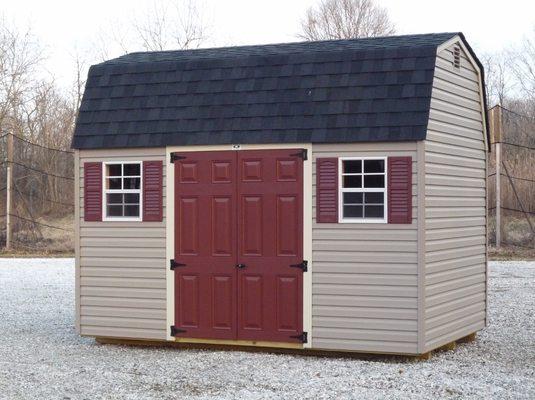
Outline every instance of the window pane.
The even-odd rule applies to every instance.
[[[108,164],[107,167],[107,176],[120,176],[122,175],[121,170],[121,164]]]
[[[123,210],[123,206],[121,205],[108,205],[107,208],[107,216],[110,217],[118,217],[123,216],[122,214]]]
[[[123,202],[123,194],[118,193],[116,194],[107,194],[107,203],[110,204],[122,204]]]
[[[343,193],[343,203],[346,204],[362,204],[363,194],[361,193]]]
[[[359,174],[355,176],[344,176],[343,179],[343,187],[346,188],[361,188],[362,186],[362,178]]]
[[[360,160],[347,160],[343,161],[343,172],[346,173],[361,173],[362,171],[362,161]]]
[[[384,188],[384,175],[365,175],[364,178],[364,187],[367,188]]]
[[[384,171],[384,160],[364,160],[364,172],[367,173],[383,173]]]
[[[123,183],[124,181],[124,189],[139,189],[140,187],[140,178],[124,178]]]
[[[127,193],[123,196],[125,196],[125,203],[135,204],[139,204],[139,194],[137,193]]]
[[[349,205],[351,206],[344,206],[343,209],[343,217],[346,218],[362,218],[363,214],[363,206],[355,206]]]
[[[107,184],[108,189],[121,189],[121,178],[109,178],[108,181],[108,186]]]
[[[125,208],[125,216],[134,217],[139,217],[139,205],[126,205]]]
[[[140,174],[140,164],[124,164],[124,176],[139,176]]]
[[[381,205],[371,205],[373,206],[366,205],[365,207],[364,205],[365,211],[365,217],[368,218],[383,218],[384,216],[383,206]]]
[[[365,203],[370,204],[383,204],[384,202],[384,194],[382,193],[366,193],[365,196]]]

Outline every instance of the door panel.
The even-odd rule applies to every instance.
[[[192,152],[176,154],[183,159],[175,160],[175,261],[186,266],[175,268],[175,327],[186,331],[176,336],[199,338],[255,340],[290,342],[299,340],[291,337],[302,333],[302,270],[289,266],[302,263],[303,233],[303,160],[295,154],[300,150],[283,150],[210,152]],[[244,268],[235,268],[240,263]]]
[[[175,161],[175,262],[186,265],[175,269],[175,327],[186,331],[176,335],[181,337],[235,339],[236,335],[236,255],[237,220],[236,215],[236,156],[231,152],[189,152],[177,155],[184,158]]]
[[[238,272],[238,339],[249,340],[282,341],[287,342],[298,340],[290,337],[302,333],[302,271],[289,265],[302,263],[303,231],[302,184],[302,159],[295,155],[298,150],[266,150],[238,152],[238,236],[238,263],[247,266]]]

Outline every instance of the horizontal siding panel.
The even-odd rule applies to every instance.
[[[477,98],[468,98],[459,96],[455,93],[449,92],[451,91],[444,90],[438,87],[434,88],[433,96],[434,98],[443,102],[448,102],[452,103],[455,102],[462,107],[466,108],[466,109],[474,111],[481,112],[481,108],[479,102]]]
[[[140,258],[155,259],[162,258],[166,256],[165,248],[126,248],[122,247],[114,248],[105,248],[85,247],[81,246],[80,251],[81,257],[97,257],[124,258],[128,257],[135,258]]]
[[[80,227],[81,229],[88,228],[98,228],[104,230],[110,228],[126,228],[130,230],[137,230],[142,231],[146,228],[159,228],[165,230],[165,217],[163,222],[147,222],[125,221],[115,221],[93,222],[87,222],[83,220],[83,211],[81,211]]]
[[[313,317],[313,325],[317,327],[330,328],[361,329],[383,330],[402,331],[409,331],[416,332],[417,328],[416,322],[412,320],[396,319],[366,318],[356,318],[334,317]]]
[[[166,271],[162,268],[130,268],[128,265],[123,267],[83,267],[80,269],[82,277],[98,277],[105,278],[103,277],[126,278],[139,278],[162,279],[166,279]]]
[[[469,246],[485,245],[485,238],[484,234],[480,234],[468,237],[454,238],[435,240],[429,240],[426,245],[426,251],[430,252],[451,249],[456,249]]]
[[[438,152],[432,152],[428,150],[426,152],[426,161],[429,163],[444,165],[456,166],[472,168],[484,170],[485,168],[485,160],[480,158],[479,159],[473,158],[467,158],[459,157],[453,154],[449,154]],[[426,143],[426,149],[427,147],[427,141]]]
[[[160,227],[153,228],[144,227],[141,229],[131,229],[131,227],[120,227],[118,228],[106,226],[107,222],[104,222],[105,225],[98,227],[81,227],[80,234],[82,240],[88,238],[161,238],[165,239],[166,235],[165,229]]]
[[[485,311],[481,311],[473,314],[468,315],[461,318],[448,323],[429,330],[427,330],[426,338],[428,342],[438,338],[449,333],[450,332],[464,328],[474,324],[480,323],[485,321]]]
[[[480,264],[466,267],[462,267],[455,269],[436,273],[427,275],[426,280],[426,285],[434,285],[439,283],[461,278],[468,277],[475,275],[480,274],[484,277],[486,270],[485,264]]]
[[[161,289],[165,289],[166,285],[165,279],[133,278],[116,278],[107,276],[101,277],[81,276],[81,285],[89,287],[91,286],[102,287],[131,288]]]
[[[115,327],[91,326],[87,326],[81,325],[81,334],[86,336],[103,337],[123,338],[140,339],[165,340],[167,331],[160,329],[156,330],[152,329],[119,328]]]
[[[87,316],[81,315],[81,325],[84,326],[110,327],[127,328],[150,329],[156,330],[161,329],[165,329],[166,321],[158,319],[149,319],[136,317],[130,318],[108,317]]]
[[[479,283],[468,285],[463,287],[455,288],[447,292],[439,293],[435,295],[431,295],[426,297],[426,307],[431,308],[440,304],[444,304],[457,299],[480,293],[485,292],[485,282],[479,282]]]
[[[455,218],[440,218],[430,219],[426,221],[426,226],[427,230],[451,228],[460,227],[458,228],[467,227],[478,227],[485,226],[486,222],[485,217],[459,217]]]
[[[128,148],[123,149],[119,148],[115,149],[94,149],[96,150],[88,149],[80,150],[79,153],[80,158],[85,161],[85,160],[93,158],[97,160],[108,161],[132,160],[139,161],[147,159],[153,159],[164,160],[166,153],[165,147],[145,147],[143,148]]]
[[[405,286],[401,287],[395,286],[381,286],[351,285],[316,284],[313,284],[313,294],[336,294],[341,295],[364,296],[374,296],[383,297],[381,296],[390,297],[416,297],[417,293],[416,287]]]
[[[480,97],[478,92],[472,88],[468,88],[461,86],[454,82],[450,81],[444,77],[435,75],[433,83],[433,89],[438,89],[442,91],[457,95],[458,97],[475,101],[480,101]]]
[[[464,138],[464,140],[477,141],[484,142],[484,137],[481,130],[471,128],[462,126],[454,125],[444,122],[436,120],[430,119],[428,123],[428,129],[430,137],[433,138],[433,135],[438,132],[442,134],[441,139],[436,141],[440,141],[447,140],[447,142],[454,141],[458,139],[454,144],[462,143]],[[447,136],[444,135],[447,134],[448,139],[443,139]]]
[[[445,101],[439,98],[434,96],[431,100],[431,110],[439,110],[442,112],[448,113],[468,120],[473,121],[481,122],[482,118],[481,111],[476,109],[468,108],[458,104]]]
[[[427,296],[431,296],[464,287],[470,286],[476,284],[485,282],[486,278],[483,274],[477,274],[473,275],[456,279],[454,279],[430,285],[426,285],[425,292]]]
[[[383,274],[379,275],[375,274],[367,274],[347,273],[343,274],[325,273],[314,272],[312,280],[314,284],[344,284],[367,285],[388,285],[394,282],[399,286],[415,286],[417,283],[417,277],[413,275],[389,275]]]
[[[335,306],[350,307],[381,308],[415,309],[417,308],[416,298],[380,296],[353,296],[333,294],[328,294],[322,295],[314,294],[312,297],[312,304],[315,306]]]
[[[473,256],[483,254],[486,252],[486,248],[483,244],[483,246],[478,246],[464,247],[459,249],[439,250],[441,251],[426,252],[426,257],[425,255],[426,262],[431,263],[441,260],[458,259],[465,257]]]
[[[410,152],[410,154],[415,154],[416,142],[406,141],[408,142],[390,143],[371,142],[365,143],[356,143],[344,145],[323,143],[321,144],[315,144],[313,148],[314,154],[314,162],[317,157],[324,157],[331,153],[336,153],[336,156],[353,156],[357,157],[361,153],[366,153],[369,157],[378,156],[378,157],[392,155],[389,153],[395,153],[396,155],[401,152]]]
[[[478,84],[478,80],[479,78],[477,73],[471,68],[466,68],[465,65],[470,62],[463,57],[461,64],[461,68],[456,69],[457,73],[458,74],[467,80],[472,82],[476,87]],[[441,57],[437,57],[436,61],[436,65],[443,70],[447,70],[452,67],[453,54],[450,55],[452,56],[447,58]]]
[[[409,342],[417,342],[417,332],[399,331],[377,330],[352,329],[334,328],[325,328],[317,327],[314,334],[319,338],[326,338],[352,340],[371,340],[386,341]]]
[[[165,270],[166,264],[166,258],[162,256],[158,258],[146,258],[138,257],[140,258],[120,257],[81,257],[81,268],[90,267],[116,267],[123,268],[121,267],[136,268],[152,268]]]
[[[81,240],[81,247],[117,248],[158,248],[165,252],[166,242],[165,238],[134,238],[136,237],[123,238],[117,237],[111,240],[107,237],[90,237],[92,238],[82,237]]]
[[[464,297],[460,298],[444,303],[438,305],[433,307],[428,307],[425,311],[425,318],[428,319],[442,315],[454,310],[462,309],[473,304],[482,302],[484,305],[485,299],[485,292],[480,292]]]
[[[407,242],[403,241],[390,242],[380,241],[366,241],[344,240],[313,240],[313,250],[318,251],[326,250],[333,251],[369,252],[373,251],[389,253],[390,252],[401,252],[405,253],[416,252],[416,241],[411,241]]]
[[[479,87],[478,83],[471,79],[468,79],[458,73],[458,70],[452,71],[452,68],[444,68],[437,65],[435,69],[435,73],[434,77],[438,80],[438,79],[446,81],[451,83],[456,86],[454,93],[463,89],[469,90],[478,93]]]
[[[362,341],[364,340],[346,340],[326,338],[317,338],[313,337],[312,347],[316,349],[335,350],[346,349],[344,350],[359,352],[375,353],[410,354],[417,354],[417,347],[416,343],[402,342],[391,342],[376,340]]]
[[[452,114],[450,112],[439,110],[435,108],[430,108],[430,118],[449,124],[467,127],[473,129],[482,131],[483,127],[482,122],[466,118],[458,115]]]
[[[430,140],[426,141],[426,150],[432,153],[438,154],[449,155],[457,157],[474,159],[477,160],[481,160],[482,150],[476,149],[468,148],[459,144],[446,144]]]
[[[485,311],[485,305],[484,301],[479,301],[459,309],[456,309],[431,318],[426,319],[425,326],[427,331],[431,331],[436,328],[440,327],[446,324],[457,321],[462,318],[476,313]]]
[[[395,229],[383,230],[372,230],[374,231],[366,230],[344,229],[332,228],[316,229],[313,234],[313,241],[319,240],[364,241],[369,241],[367,242],[376,241],[380,242],[389,241],[417,241],[417,230],[397,229],[397,226]]]
[[[460,177],[459,176],[455,177],[439,174],[433,174],[428,172],[426,175],[425,182],[426,184],[440,186],[444,186],[444,190],[447,191],[451,187],[467,187],[474,188],[472,187],[484,188],[486,183],[486,179],[484,178]]]
[[[166,294],[164,289],[129,288],[111,287],[80,286],[81,296],[95,296],[128,298],[141,299],[145,298],[148,299],[166,299]]]
[[[354,262],[337,263],[315,262],[310,266],[314,273],[330,273],[353,274],[383,274],[406,275],[417,275],[417,266],[414,264],[395,264],[391,263],[383,264],[374,264]]]
[[[104,306],[82,306],[80,313],[82,316],[105,317],[134,318],[153,319],[155,320],[166,321],[166,309],[149,309],[151,308],[144,309],[128,307],[124,308]]]
[[[403,253],[375,252],[377,253],[369,252],[357,252],[359,251],[352,252],[344,251],[346,252],[336,251],[314,251],[314,260],[324,262],[350,262],[356,260],[366,260],[367,263],[417,263],[417,256],[416,252],[410,253]]]
[[[431,274],[443,271],[445,271],[457,268],[470,266],[480,264],[485,264],[485,253],[469,257],[464,257],[460,259],[441,260],[431,263],[426,263],[426,273]]]
[[[468,137],[456,135],[435,131],[428,130],[427,136],[427,140],[432,142],[445,144],[450,145],[464,146],[465,148],[483,151],[485,145],[483,139],[479,131],[477,137]]]
[[[313,316],[318,317],[337,317],[360,318],[366,318],[395,319],[412,320],[416,321],[417,317],[417,309],[411,309],[385,308],[375,307],[371,308],[363,307],[324,306],[317,306],[313,311]]]
[[[486,203],[486,199],[483,197],[458,197],[436,196],[427,196],[425,200],[426,207],[464,207],[462,206],[471,207],[485,207]]]
[[[449,229],[436,229],[426,230],[426,236],[427,240],[431,242],[437,240],[455,238],[461,238],[475,236],[484,236],[486,230],[485,226],[476,226],[474,227],[461,227]]]
[[[449,332],[447,331],[442,335],[432,340],[428,340],[426,343],[425,350],[427,352],[434,349],[444,346],[444,345],[452,342],[452,341],[460,339],[480,330],[485,327],[485,321],[477,321],[473,323],[454,330]]]
[[[483,207],[430,207],[425,211],[426,218],[432,219],[437,218],[444,218],[467,217],[471,218],[474,217],[484,217],[486,214],[486,209]]]
[[[139,298],[106,297],[102,295],[92,296],[82,295],[80,300],[81,306],[92,306],[115,307],[121,308],[122,307],[128,307],[140,309],[157,309],[166,310],[166,302],[165,298],[161,299]]]

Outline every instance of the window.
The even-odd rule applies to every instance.
[[[124,220],[141,221],[141,162],[128,162],[114,163],[104,163],[104,208],[103,206],[104,213],[103,220]]]
[[[386,158],[340,158],[340,177],[339,182],[340,186],[339,195],[339,222],[352,222],[383,223],[387,223],[387,195]]]

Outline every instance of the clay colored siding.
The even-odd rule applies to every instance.
[[[165,148],[146,149],[80,150],[79,215],[79,278],[80,286],[78,290],[80,334],[85,335],[127,338],[166,339],[166,248],[165,213],[163,222],[84,222],[83,195],[84,195],[83,168],[84,162],[165,160]],[[163,183],[165,186],[165,161]],[[163,203],[165,209],[165,197]]]
[[[480,91],[477,72],[461,49],[461,69],[453,67],[453,46],[438,53],[432,96],[427,138],[425,145],[425,263],[424,336],[425,350],[430,350],[479,330],[485,326],[486,314],[486,159]]]
[[[417,353],[417,329],[418,325],[417,298],[417,198],[417,142],[398,143],[374,143],[313,145],[313,197],[312,267],[312,347],[326,349],[389,353]],[[316,195],[315,159],[322,157],[361,157],[412,156],[412,189],[413,201],[412,224],[354,223],[316,223]]]

